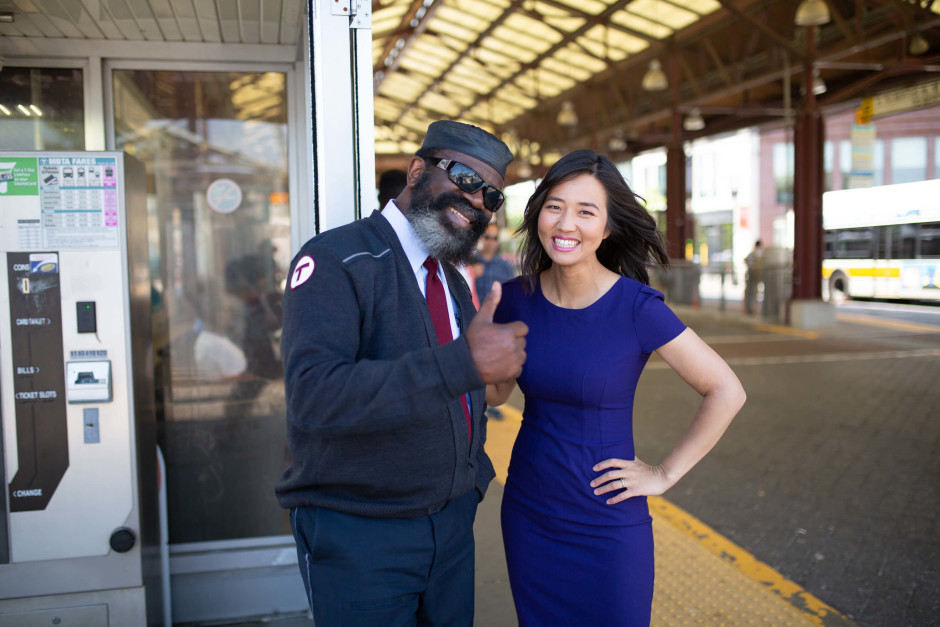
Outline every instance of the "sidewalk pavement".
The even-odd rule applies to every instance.
[[[768,324],[756,316],[743,316],[739,303],[729,303],[723,313],[716,310],[714,301],[703,301],[701,308],[674,307],[679,316],[725,358],[739,376],[748,394],[748,402],[714,450],[664,497],[672,504],[698,518],[727,540],[862,627],[940,625],[940,456],[940,424],[936,407],[940,398],[940,325],[879,318],[870,315],[837,313],[835,327],[807,330]],[[662,459],[679,439],[699,400],[663,362],[653,359],[640,382],[635,409],[635,436],[639,455],[646,460]]]
[[[856,314],[838,316],[835,327],[802,331],[739,313],[740,302],[729,301],[721,312],[714,301],[704,300],[700,308],[673,306],[680,317],[730,363],[748,392],[747,404],[713,451],[661,499],[651,499],[658,565],[652,624],[664,627],[676,625],[857,625],[861,627],[921,627],[940,624],[940,422],[936,408],[940,399],[940,325],[881,320]],[[504,408],[506,419],[489,423],[487,448],[499,472],[479,510],[477,521],[476,625],[482,627],[514,626],[516,622],[506,574],[498,516],[506,466],[523,404],[517,391]],[[634,411],[634,433],[639,457],[650,462],[663,458],[679,440],[701,399],[654,355],[640,381]],[[278,627],[310,625],[309,619],[276,622]]]
[[[652,625],[662,627],[687,624],[710,625],[775,625],[779,627],[848,626],[853,624],[818,599],[757,561],[746,552],[720,536],[703,523],[660,497],[650,497],[649,502],[653,518],[656,570]],[[507,575],[499,522],[499,507],[513,442],[521,424],[522,415],[515,407],[503,406],[504,420],[489,422],[487,449],[497,471],[497,476],[479,510],[475,530],[477,542],[476,603],[475,625],[482,627],[512,627],[517,624]]]

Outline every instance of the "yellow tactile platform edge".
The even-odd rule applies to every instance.
[[[678,625],[710,625],[719,626],[756,625],[781,627],[819,625],[828,627],[853,625],[850,621],[830,607],[720,535],[703,523],[661,497],[649,497],[655,544],[656,574],[652,620],[654,627],[670,627]],[[501,407],[504,420],[489,420],[486,449],[494,465],[498,482],[505,484],[512,446],[521,424],[521,412],[506,404]]]

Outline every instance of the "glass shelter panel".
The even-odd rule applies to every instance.
[[[147,167],[152,296],[154,328],[159,440],[166,459],[170,542],[175,543],[209,541],[290,534],[287,518],[274,499],[273,486],[285,464],[286,450],[284,388],[279,349],[284,272],[290,262],[286,86],[286,75],[278,72],[205,72],[114,70],[113,79],[115,146],[139,158]]]
[[[77,69],[26,68],[3,66],[0,75],[0,148],[7,150],[85,150],[84,125],[84,96],[82,71]]]

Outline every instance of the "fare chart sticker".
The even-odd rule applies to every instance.
[[[315,263],[312,257],[306,255],[300,258],[295,266],[294,271],[291,277],[290,285],[291,289],[295,289],[307,282],[314,272]]]

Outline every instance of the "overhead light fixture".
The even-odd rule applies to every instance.
[[[926,53],[929,49],[929,44],[921,33],[914,34],[909,43],[908,53],[914,56],[918,56]]]
[[[662,69],[660,61],[657,58],[650,61],[648,70],[643,77],[641,85],[644,90],[649,91],[660,91],[668,88],[668,80]]]
[[[43,114],[40,108],[33,104],[30,104],[29,107],[37,116],[41,117],[44,115]]]
[[[820,95],[826,92],[827,87],[820,75],[819,70],[814,68],[814,73],[812,85],[812,91],[814,95]]]
[[[621,152],[626,150],[627,146],[627,141],[619,130],[615,135],[611,136],[608,141],[608,150],[611,152]]]
[[[13,11],[0,11],[0,23],[13,23],[15,20]]]
[[[814,67],[813,70],[813,78],[810,84],[813,95],[821,95],[827,91],[827,86],[820,75],[819,69]],[[806,96],[807,94],[806,83],[804,82],[800,87],[800,91],[801,95]]]
[[[561,108],[556,119],[558,125],[566,127],[575,127],[578,123],[578,117],[574,109],[574,104],[570,101],[565,101],[561,103]]]
[[[699,131],[705,129],[705,121],[701,114],[700,109],[696,107],[692,109],[688,115],[683,119],[683,128],[687,131]]]
[[[0,111],[6,115],[11,117],[12,113],[6,106],[5,106],[1,104],[0,105]]]
[[[794,21],[796,25],[803,26],[818,26],[829,22],[831,18],[828,6],[824,0],[802,0],[796,12]]]
[[[21,111],[22,113],[28,117],[32,116],[30,110],[25,107],[21,104],[17,104],[17,109]]]
[[[814,95],[821,95],[827,91],[827,87],[821,77],[817,76],[814,77],[812,89]]]

